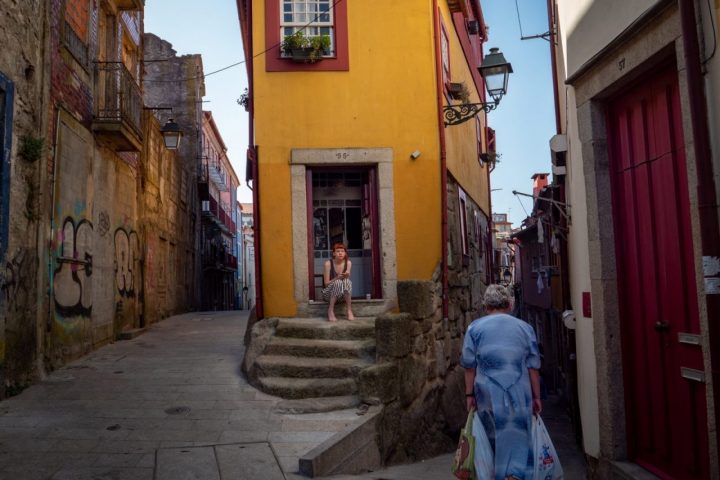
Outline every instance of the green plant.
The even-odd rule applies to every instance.
[[[331,43],[331,38],[327,35],[323,35],[310,37],[306,37],[302,31],[298,31],[291,35],[285,37],[281,45],[282,51],[287,55],[291,55],[296,56],[295,52],[299,50],[304,50],[307,54],[306,62],[313,63],[321,59],[324,54],[330,49]]]
[[[44,139],[42,138],[34,137],[30,135],[24,135],[20,138],[20,142],[18,152],[18,156],[24,160],[30,163],[37,161],[42,155],[44,144]]]

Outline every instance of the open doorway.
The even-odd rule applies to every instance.
[[[370,166],[360,168],[320,168],[308,170],[308,201],[309,225],[312,226],[309,233],[311,299],[319,301],[323,282],[323,263],[332,257],[332,246],[336,243],[344,243],[347,247],[349,257],[353,265],[351,279],[353,286],[353,298],[380,298],[377,197],[375,184],[376,170]]]

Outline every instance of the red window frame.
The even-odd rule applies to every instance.
[[[334,19],[335,51],[335,57],[325,58],[314,63],[298,63],[281,56],[280,43],[280,0],[265,0],[265,47],[266,71],[270,72],[311,71],[349,71],[348,38],[347,0],[336,0],[333,7]]]

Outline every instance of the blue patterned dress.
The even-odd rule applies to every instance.
[[[474,391],[479,418],[484,427],[495,455],[495,480],[503,480],[509,475],[526,480],[531,480],[533,475],[533,460],[531,436],[532,416],[532,394],[528,368],[540,369],[540,359],[535,332],[529,324],[510,315],[504,314],[493,314],[475,320],[470,324],[466,333],[460,363],[462,367],[476,369]]]

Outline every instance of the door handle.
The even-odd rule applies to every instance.
[[[670,327],[669,323],[658,321],[654,324],[654,328],[657,332],[662,333],[666,333],[670,331]]]

